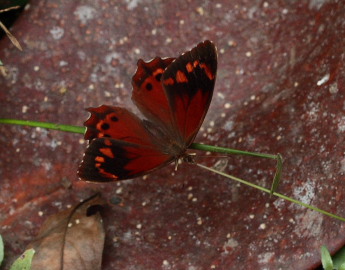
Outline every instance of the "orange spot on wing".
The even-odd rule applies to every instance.
[[[114,155],[111,149],[109,148],[100,148],[99,151],[106,156],[110,158],[114,158]]]
[[[171,78],[169,78],[163,81],[165,82],[162,82],[166,85],[173,85],[175,83],[173,79]]]
[[[183,72],[179,71],[177,71],[176,76],[176,81],[179,83],[187,83],[188,81],[187,77],[186,76]]]
[[[104,144],[108,146],[111,146],[112,144],[110,140],[109,139],[105,139],[107,140],[104,140]]]
[[[190,62],[186,64],[186,68],[189,73],[193,71],[194,69],[193,64],[192,66],[192,62],[191,64]]]
[[[101,129],[102,125],[106,122],[102,120],[103,121],[99,121],[96,125],[96,128],[99,132],[97,135],[98,138],[104,137],[104,133],[100,131],[102,131],[102,127]]]
[[[98,169],[99,173],[108,178],[117,179],[118,179],[118,176],[115,175],[107,172],[102,168],[101,168],[103,161],[104,163],[104,158],[102,157],[97,156],[95,159],[95,161],[100,161],[95,163],[95,167]]]
[[[159,74],[162,74],[164,70],[160,68],[158,69],[153,72],[153,76],[155,76]]]
[[[115,175],[107,172],[103,169],[101,168],[99,168],[99,172],[103,175],[109,178],[118,179],[118,176]]]
[[[201,63],[200,66],[203,70],[204,69],[205,72],[207,76],[210,80],[214,80],[215,77],[213,73],[207,65],[203,63]]]
[[[98,156],[96,156],[95,159],[96,162],[100,162],[101,163],[105,162],[105,161],[104,157]]]
[[[199,61],[197,60],[196,59],[193,63],[194,68],[198,66],[199,65]]]

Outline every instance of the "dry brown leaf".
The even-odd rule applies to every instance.
[[[44,270],[48,269],[53,270],[67,269],[80,270],[96,270],[101,269],[101,264],[105,235],[102,220],[98,211],[89,215],[90,211],[105,202],[98,196],[87,200],[71,209],[66,210],[48,218],[42,227],[37,239],[28,246],[28,248],[34,248],[36,252],[32,264],[32,270]],[[63,268],[61,267],[62,253],[64,248],[63,259]]]

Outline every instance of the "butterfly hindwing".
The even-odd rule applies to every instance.
[[[105,182],[123,180],[132,178],[143,175],[168,163],[174,158],[158,151],[153,147],[117,140],[110,138],[98,138],[93,140],[87,149],[84,155],[83,161],[79,169],[78,174],[81,178],[88,181]]]
[[[180,141],[184,142],[187,147],[193,141],[205,117],[212,98],[216,75],[217,67],[217,56],[216,49],[213,43],[208,40],[199,44],[190,51],[183,54],[168,66],[162,76],[161,80],[171,109],[174,113],[175,128],[179,131]]]
[[[113,181],[131,178],[144,174],[152,170],[169,162],[174,158],[170,155],[161,151],[161,147],[157,146],[155,139],[152,136],[152,132],[149,132],[144,122],[135,115],[124,108],[103,105],[96,108],[89,108],[88,110],[91,114],[90,118],[84,123],[87,128],[85,135],[85,139],[91,141],[85,153],[82,163],[79,168],[78,174],[81,179],[92,181]]]

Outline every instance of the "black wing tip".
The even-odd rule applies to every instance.
[[[126,170],[124,165],[128,163],[127,157],[125,155],[125,151],[122,147],[130,146],[135,147],[136,145],[132,143],[118,140],[106,137],[92,139],[85,152],[77,173],[80,179],[84,181],[91,182],[115,182],[134,178],[130,175],[130,171]],[[107,153],[106,149],[110,149],[110,152]],[[103,148],[103,151],[99,150]],[[111,154],[113,155],[111,158]]]
[[[198,60],[209,63],[214,71],[216,70],[217,62],[217,49],[214,43],[213,42],[209,40],[205,40],[205,41],[199,43],[194,47],[190,50],[182,54],[179,58],[183,59],[186,61],[188,61],[192,59]]]
[[[199,43],[196,47],[199,48],[197,47],[201,48],[199,47],[211,48],[216,51],[216,47],[213,41],[209,40],[204,40],[204,41]]]
[[[170,64],[166,69],[162,76],[162,80],[170,79],[168,78],[171,77],[171,74],[178,70],[185,70],[185,63],[194,62],[194,60],[198,60],[203,63],[207,63],[212,74],[215,78],[217,70],[217,50],[215,44],[209,40],[204,41],[199,43],[194,47],[190,50],[183,53]]]
[[[84,158],[83,159],[83,160],[79,166],[77,173],[77,177],[78,176],[80,181],[82,181],[92,183],[106,183],[111,182],[118,181],[118,179],[114,179],[107,177],[106,177],[101,174],[94,168],[95,164]]]
[[[97,163],[96,158],[98,157],[105,160],[106,157],[101,155],[103,154],[99,152],[99,149],[105,146],[104,141],[110,139],[104,138],[96,138],[92,139],[85,152],[81,163],[79,166],[77,173],[79,179],[88,182],[112,182],[122,180],[110,173],[104,172],[102,173],[99,168],[96,164]]]
[[[217,49],[215,45],[212,41],[208,40],[204,40],[206,41],[201,42],[194,48],[190,51],[191,54],[196,53],[198,54],[201,59],[213,59],[214,62],[217,62]]]

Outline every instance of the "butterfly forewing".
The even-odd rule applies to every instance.
[[[217,67],[217,55],[215,46],[209,41],[205,41],[190,51],[183,54],[168,66],[162,77],[162,84],[165,90],[170,107],[173,112],[175,129],[179,131],[180,141],[187,146],[193,141],[205,117],[212,98],[216,75]]]
[[[137,69],[132,79],[133,92],[132,93],[132,99],[138,108],[147,119],[156,124],[161,126],[161,127],[171,131],[174,127],[172,125],[172,120],[173,118],[171,109],[161,83],[161,77],[165,69],[170,65],[174,58],[166,58],[164,59],[157,57],[147,63],[140,59],[137,64]]]

